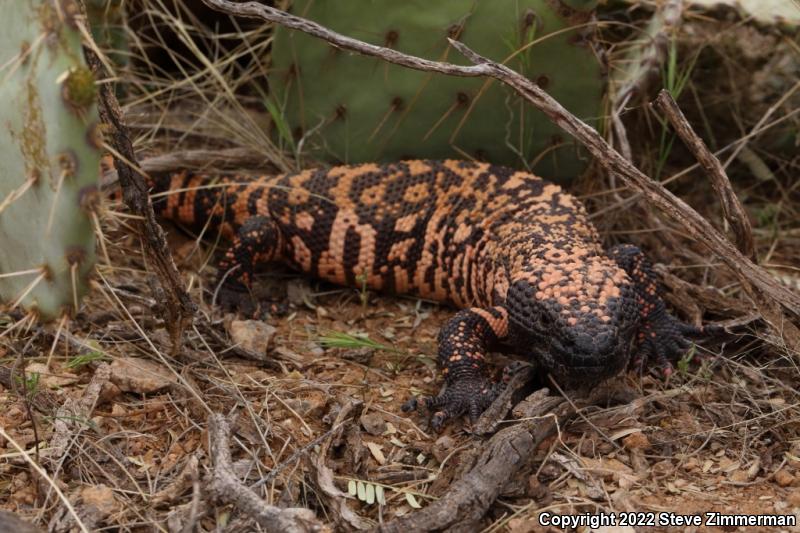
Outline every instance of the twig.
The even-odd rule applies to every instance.
[[[496,79],[509,86],[548,117],[554,123],[581,142],[607,171],[620,177],[629,187],[641,193],[649,203],[683,226],[691,238],[699,242],[718,255],[735,274],[777,336],[783,338],[789,349],[800,355],[800,331],[784,314],[781,307],[796,319],[800,317],[800,296],[782,285],[769,274],[742,254],[730,241],[686,203],[657,182],[653,181],[609,145],[597,131],[574,116],[535,83],[507,67],[484,58],[459,42],[449,39],[450,44],[475,65],[462,66],[419,58],[387,48],[362,42],[342,35],[313,22],[256,2],[235,3],[228,0],[202,0],[209,7],[234,16],[259,18],[310,34],[325,40],[336,47],[375,57],[413,69],[465,77],[488,77]]]
[[[213,149],[196,149],[172,152],[138,160],[141,170],[146,174],[182,170],[188,168],[213,170],[226,169],[258,169],[262,171],[270,163],[269,159],[248,148],[235,147],[237,148]],[[118,182],[116,170],[109,169],[101,178],[103,188],[110,187]]]
[[[800,79],[795,84],[778,99],[764,114],[745,137],[743,137],[723,164],[726,169],[731,163],[747,145],[748,141],[754,137],[754,133],[760,130],[771,116],[784,105],[784,104],[796,91],[800,90]]]
[[[150,501],[152,506],[159,506],[173,504],[181,498],[188,487],[193,485],[199,474],[199,461],[196,455],[191,455],[187,461],[180,473],[172,479],[166,487],[152,495]]]
[[[530,463],[538,446],[547,438],[556,433],[557,429],[567,418],[570,408],[562,403],[553,414],[538,420],[527,420],[499,431],[485,444],[475,465],[465,474],[448,488],[447,494],[422,510],[397,518],[379,528],[386,533],[400,533],[409,531],[476,530],[477,523],[516,473]]]
[[[136,166],[136,158],[131,139],[111,83],[99,84],[99,108],[101,120],[110,127],[110,148],[114,157],[114,163],[123,193],[123,200],[130,211],[142,219],[134,223],[140,235],[148,261],[154,268],[165,297],[166,323],[171,336],[173,356],[180,348],[182,334],[186,326],[195,314],[196,307],[186,291],[183,282],[170,253],[163,230],[156,220],[146,184],[140,170]],[[97,79],[109,79],[106,67],[92,48],[86,46],[84,50],[87,60]]]
[[[720,201],[724,217],[733,229],[738,249],[746,256],[752,260],[756,257],[751,225],[744,208],[733,190],[729,179],[721,163],[711,152],[700,137],[695,132],[668,91],[662,89],[655,101],[655,105],[666,117],[684,143],[704,169]]]
[[[330,438],[333,434],[341,429],[341,425],[333,425],[330,429],[322,433],[302,447],[294,451],[291,456],[274,467],[263,477],[258,481],[251,485],[250,489],[255,489],[266,484],[270,483],[287,467],[291,465],[301,457],[313,449],[323,441]]]
[[[328,459],[328,453],[336,437],[345,427],[345,422],[352,419],[354,415],[364,406],[362,401],[350,398],[344,401],[332,424],[336,431],[329,435],[320,446],[319,452],[313,464],[315,469],[315,480],[319,495],[327,505],[326,506],[336,523],[342,523],[347,526],[346,530],[365,530],[370,528],[370,524],[350,507],[347,503],[349,496],[341,491],[335,484],[333,471],[326,463]]]
[[[322,530],[322,526],[312,511],[304,508],[279,508],[268,504],[239,481],[234,473],[229,445],[231,429],[228,420],[221,414],[211,414],[208,421],[209,435],[209,446],[213,463],[213,473],[209,491],[216,499],[236,506],[249,515],[268,532],[302,533]]]
[[[494,432],[503,421],[508,413],[520,398],[518,393],[526,387],[534,377],[537,369],[535,365],[519,361],[520,367],[514,370],[504,388],[498,396],[492,403],[480,416],[472,428],[472,432],[477,435],[487,435]]]

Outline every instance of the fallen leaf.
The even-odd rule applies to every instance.
[[[373,457],[380,465],[384,465],[386,462],[386,458],[382,451],[382,446],[376,443],[372,442],[365,442],[366,445]]]
[[[55,389],[67,386],[78,382],[80,378],[75,374],[48,368],[46,364],[42,363],[32,363],[26,367],[25,372],[28,377],[34,373],[39,375],[38,383],[48,389]]]

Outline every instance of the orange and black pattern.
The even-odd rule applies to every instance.
[[[463,308],[440,330],[439,359],[446,381],[445,391],[427,404],[436,411],[434,425],[467,412],[474,418],[493,400],[499,387],[488,378],[486,353],[500,344],[537,361],[558,378],[568,382],[596,382],[622,371],[635,353],[665,366],[686,348],[685,336],[701,332],[667,315],[650,265],[636,247],[626,246],[605,252],[582,204],[559,187],[526,172],[476,162],[411,160],[390,164],[369,164],[303,171],[272,177],[245,178],[237,176],[219,178],[183,173],[154,179],[153,190],[170,192],[154,204],[158,213],[210,236],[219,231],[233,243],[220,263],[221,301],[244,306],[255,267],[270,261],[282,261],[301,271],[334,283],[421,296]]]

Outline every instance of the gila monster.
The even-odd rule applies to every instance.
[[[486,354],[500,344],[536,361],[560,381],[573,384],[593,384],[624,371],[633,355],[665,369],[690,346],[686,338],[701,335],[704,329],[683,323],[668,314],[650,263],[635,245],[618,245],[605,252],[581,202],[557,186],[527,172],[477,162],[409,160],[390,164],[367,164],[294,172],[282,175],[245,178],[233,175],[219,178],[188,172],[150,177],[153,191],[166,193],[153,205],[157,213],[200,232],[218,231],[232,242],[219,265],[220,303],[246,308],[255,267],[270,261],[280,261],[303,272],[337,284],[359,286],[365,281],[370,289],[416,295],[462,308],[442,327],[438,339],[438,359],[445,382],[442,393],[426,402],[433,413],[433,426],[439,429],[446,420],[468,413],[474,420],[502,389],[488,377]]]

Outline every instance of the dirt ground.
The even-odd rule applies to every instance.
[[[412,395],[435,395],[440,384],[435,369],[436,334],[453,310],[432,303],[323,285],[286,271],[265,273],[259,285],[264,297],[287,303],[265,322],[238,320],[209,306],[202,268],[210,250],[173,229],[170,241],[195,298],[216,329],[270,360],[266,365],[232,356],[203,330],[192,329],[177,356],[173,357],[133,238],[119,230],[106,234],[114,249],[114,268],[100,267],[97,286],[84,311],[69,324],[70,337],[88,344],[60,343],[51,351],[55,330],[42,327],[23,347],[29,382],[25,398],[5,388],[0,396],[0,424],[14,442],[32,452],[37,434],[42,457],[54,452],[59,433],[66,432],[68,452],[56,478],[85,521],[132,530],[155,530],[186,522],[193,494],[188,464],[200,464],[200,478],[210,469],[205,421],[209,411],[235,418],[234,469],[250,485],[271,472],[269,482],[256,490],[267,501],[308,507],[322,514],[329,503],[314,476],[320,438],[331,440],[324,462],[333,472],[335,485],[344,493],[351,482],[384,487],[385,504],[367,504],[352,496],[345,504],[373,524],[411,511],[439,497],[474,459],[474,452],[485,438],[471,435],[466,420],[449,424],[441,435],[430,430],[424,413],[403,413],[400,406]],[[669,378],[629,373],[613,385],[617,403],[585,408],[539,446],[529,468],[519,471],[481,526],[487,531],[561,531],[539,525],[537,513],[581,514],[640,512],[688,514],[719,513],[793,515],[800,513],[800,444],[796,432],[796,373],[789,361],[756,359],[738,343],[736,355],[716,346],[707,351],[716,358],[681,370]],[[28,517],[49,516],[60,504],[49,486],[33,474],[9,441],[4,440],[2,507]],[[30,406],[67,405],[70,398],[81,402],[99,379],[101,388],[90,419],[80,419],[80,411],[39,412]],[[230,507],[206,508],[194,518],[203,531],[226,525]],[[350,401],[358,405],[343,430],[330,432],[335,415]],[[736,527],[686,527],[635,528],[641,531],[737,531]],[[799,531],[800,527],[751,528],[746,531]],[[498,372],[510,357],[496,354]],[[106,378],[98,378],[101,366],[110,369]],[[5,360],[14,360],[13,350],[5,349]],[[59,417],[64,417],[68,427],[58,427]],[[71,524],[61,511],[62,527]]]

